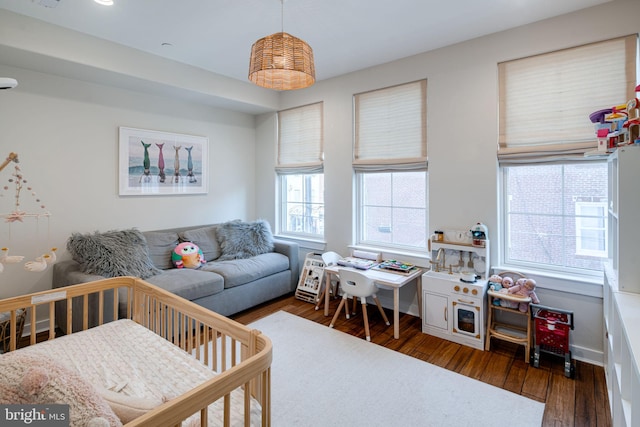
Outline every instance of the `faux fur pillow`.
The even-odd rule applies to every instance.
[[[54,360],[45,356],[25,354],[19,350],[0,355],[0,404],[26,404],[31,405],[54,404],[69,404],[70,426],[107,425],[114,427],[119,427],[123,424],[107,403],[87,381],[79,374],[63,366]]]
[[[142,233],[135,229],[118,231],[117,230],[100,233],[87,234],[73,233],[67,242],[67,248],[74,260],[80,264],[83,271],[88,274],[94,274],[106,277],[131,276],[139,277],[144,279],[162,272],[154,266],[150,259],[146,241]]]
[[[250,223],[237,220],[225,223],[220,225],[217,230],[217,234],[219,241],[222,254],[217,260],[227,260],[249,258],[264,253],[273,251],[274,246],[273,237],[269,223],[264,220],[259,220]]]

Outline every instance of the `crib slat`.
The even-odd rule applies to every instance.
[[[86,331],[89,327],[88,317],[89,315],[89,306],[88,301],[89,299],[89,295],[84,295],[83,297],[82,295],[83,308],[83,312],[82,310],[83,316],[83,324],[82,329]]]
[[[224,396],[224,426],[226,427],[230,427],[231,414],[230,409],[231,409],[230,400],[230,395],[228,394]]]
[[[98,316],[99,320],[98,321],[98,325],[102,325],[104,322],[104,291],[100,290],[98,294]]]

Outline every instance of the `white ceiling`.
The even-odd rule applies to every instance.
[[[492,33],[611,1],[607,0],[317,0],[284,0],[283,23],[281,17],[281,4],[279,0],[116,0],[110,8],[89,0],[0,0],[0,9],[4,9],[194,66],[246,82],[250,50],[254,41],[266,35],[284,30],[308,42],[314,50],[317,80],[322,80]],[[41,3],[54,3],[56,7],[45,7]]]

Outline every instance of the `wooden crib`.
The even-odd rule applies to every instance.
[[[128,426],[181,426],[184,420],[197,418],[201,426],[261,425],[266,427],[271,425],[270,400],[270,369],[272,357],[271,341],[259,332],[195,304],[137,278],[129,277],[118,277],[0,300],[0,313],[9,312],[9,351],[16,351],[19,339],[18,334],[20,317],[26,313],[26,325],[30,325],[29,347],[18,352],[45,348],[51,340],[62,343],[73,338],[56,339],[56,325],[65,322],[67,331],[72,331],[73,316],[83,317],[83,331],[73,333],[76,340],[100,328],[113,327],[114,323],[104,323],[104,306],[113,307],[109,318],[129,319],[155,333],[166,346],[166,342],[185,351],[176,353],[197,359],[207,372],[212,371],[211,378],[190,387],[188,391],[167,401],[124,425]],[[48,341],[36,343],[37,313],[44,317],[48,310]],[[89,330],[88,314],[90,309],[96,309],[97,304],[99,325]],[[66,301],[66,318],[56,319],[55,305]],[[72,309],[80,301],[84,310],[75,314]],[[236,408],[232,409],[232,397],[239,394],[241,403],[238,409],[237,398],[233,401]],[[256,407],[259,419],[252,419]]]

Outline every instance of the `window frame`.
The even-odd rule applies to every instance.
[[[378,172],[356,171],[354,177],[355,186],[356,216],[356,244],[360,246],[387,249],[393,249],[406,252],[426,252],[428,243],[429,206],[428,199],[428,170],[422,171],[400,171]],[[423,208],[425,218],[424,229],[424,246],[414,246],[390,243],[373,240],[368,240],[364,238],[366,224],[364,211],[366,208],[364,201],[363,180],[365,175],[376,173],[410,173],[420,172],[424,173],[425,204]],[[392,204],[388,208],[392,209],[400,207]],[[393,199],[393,193],[390,198]]]
[[[565,162],[563,163],[558,163],[527,165],[517,165],[509,164],[499,166],[499,214],[501,218],[499,229],[500,237],[499,264],[507,269],[531,271],[566,276],[583,277],[591,279],[598,279],[602,277],[602,269],[598,270],[594,270],[563,265],[544,264],[534,261],[515,260],[509,257],[510,245],[510,231],[511,225],[509,213],[510,213],[510,204],[507,185],[508,177],[508,169],[531,166],[560,166],[575,165],[575,162]],[[605,244],[608,250],[608,231],[605,230]],[[607,165],[605,160],[596,162],[606,169]],[[569,216],[563,213],[555,216],[560,217],[564,220]],[[564,172],[563,174],[563,194],[565,189]],[[577,213],[572,218],[578,219]],[[598,255],[580,255],[583,256],[600,256]],[[563,239],[568,238],[565,232]],[[609,226],[605,223],[605,229]],[[608,206],[608,202],[603,202]],[[604,259],[609,255],[607,254]]]
[[[324,118],[323,101],[279,111],[276,116],[276,166],[275,170],[276,180],[276,212],[277,234],[306,239],[320,240],[324,238],[324,232],[320,234],[294,231],[288,229],[289,212],[286,208],[289,203],[286,184],[288,176],[299,176],[320,175],[322,180],[320,192],[322,200],[322,212],[324,212]],[[292,129],[282,130],[282,122],[291,122]],[[291,135],[299,135],[303,135],[304,139],[291,138]],[[283,146],[283,140],[291,142],[291,146]],[[309,117],[315,117],[317,114],[317,120],[309,121]]]
[[[608,245],[609,237],[608,236],[609,232],[607,224],[608,203],[600,201],[596,202],[592,201],[575,201],[576,211],[575,219],[576,217],[576,255],[585,256],[595,256],[605,258],[609,256]],[[585,230],[601,230],[604,234],[604,250],[599,250],[583,249],[581,244],[582,240],[582,232]],[[603,227],[592,227],[580,224],[587,219],[596,218],[596,217],[582,213],[582,208],[586,208],[589,207],[596,207],[601,208],[605,215],[603,219]]]
[[[423,253],[427,251],[429,213],[428,196],[427,139],[427,79],[414,81],[360,93],[353,95],[353,153],[352,164],[353,168],[354,236],[357,246],[400,250],[411,253]],[[424,192],[425,242],[423,246],[412,246],[372,240],[365,240],[366,231],[364,197],[364,179],[368,174],[381,173],[402,173],[405,172],[424,172]],[[398,146],[393,141],[406,141],[401,150],[393,148]],[[390,209],[395,209],[392,196]],[[416,122],[415,117],[419,117],[420,121]],[[401,106],[405,108],[391,108]]]
[[[284,235],[307,239],[320,239],[324,237],[324,173],[302,173],[300,174],[277,174],[278,190],[278,233]],[[323,214],[318,216],[318,221],[322,221],[322,233],[313,233],[302,231],[290,230],[288,227],[289,214],[287,208],[288,205],[294,202],[289,202],[286,197],[287,191],[285,187],[287,183],[286,181],[288,177],[297,176],[306,177],[304,176],[319,175],[323,181],[322,185],[323,201],[322,203],[317,203],[311,202],[307,204],[311,206],[316,205]]]
[[[615,105],[621,99],[631,99],[635,94],[634,90],[638,76],[638,34],[624,36],[498,63],[498,133],[499,193],[500,237],[499,262],[507,268],[537,270],[565,276],[573,275],[601,279],[603,266],[596,270],[570,266],[569,255],[566,250],[570,233],[575,233],[579,222],[574,204],[574,230],[568,231],[566,220],[566,200],[561,201],[562,233],[562,265],[516,260],[511,257],[510,241],[518,241],[511,238],[510,202],[507,185],[508,172],[511,167],[545,165],[569,165],[604,160],[605,153],[598,153],[598,146],[593,123],[589,123],[590,114],[594,111]],[[617,72],[605,80],[601,79],[594,83],[592,77],[594,70],[613,69]],[[607,255],[610,249],[608,239],[608,221],[605,221],[605,244]],[[605,251],[598,251],[598,255],[577,255],[577,245],[573,260],[578,261],[580,256],[599,257]],[[568,184],[563,170],[562,180],[563,192]],[[573,105],[578,107],[567,110],[564,105]],[[536,253],[532,252],[528,259],[536,259]],[[604,197],[611,198],[605,187]],[[572,82],[565,87],[562,82]],[[552,254],[545,261],[552,260]]]

